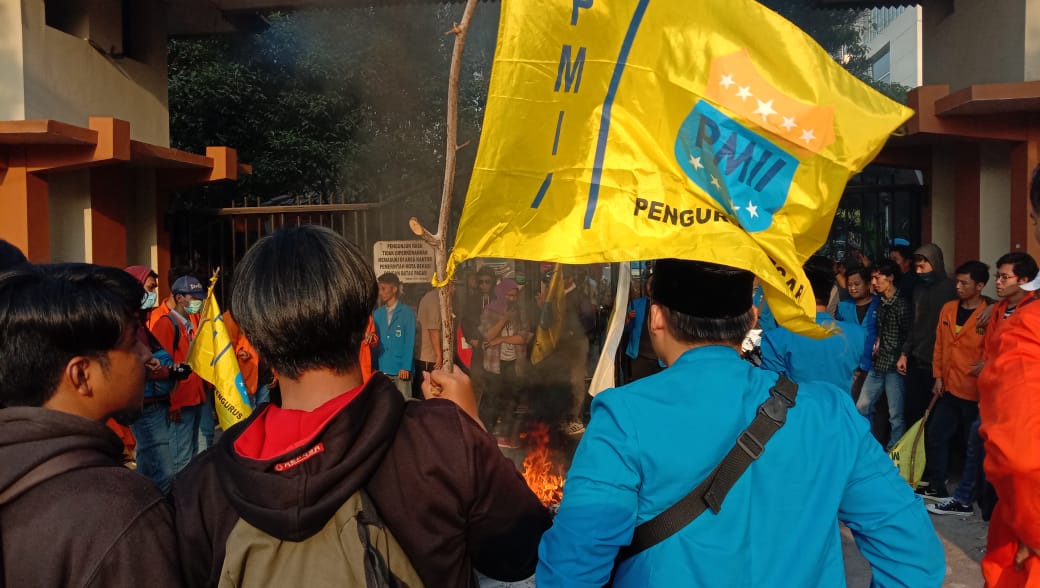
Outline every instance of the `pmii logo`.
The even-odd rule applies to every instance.
[[[771,226],[774,214],[784,206],[799,161],[759,135],[747,129],[704,101],[699,101],[692,112],[681,125],[675,147],[675,155],[679,164],[689,178],[711,197],[748,232],[764,231]]]
[[[707,99],[698,101],[679,129],[675,145],[675,158],[690,179],[715,200],[749,232],[765,231],[772,225],[773,215],[783,207],[800,162],[791,152],[816,155],[835,141],[833,108],[803,103],[787,95],[759,74],[745,50],[712,59],[708,85],[704,94]],[[711,104],[716,104],[735,114],[742,123]],[[767,134],[780,140],[786,148],[767,138]]]

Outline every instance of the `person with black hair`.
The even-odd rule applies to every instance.
[[[890,248],[889,258],[899,266],[899,273],[896,278],[896,287],[899,295],[911,302],[913,293],[918,283],[917,273],[915,269],[914,258],[914,251],[909,245],[895,244]]]
[[[923,507],[876,442],[845,391],[825,382],[790,383],[741,359],[740,346],[757,317],[752,302],[753,281],[750,272],[709,263],[667,259],[656,263],[650,297],[649,334],[667,369],[627,385],[599,393],[592,402],[592,418],[574,456],[559,513],[541,543],[536,580],[539,588],[603,586],[613,574],[613,586],[840,586],[846,581],[837,521],[845,522],[871,567],[876,585],[939,586],[945,574],[944,551]],[[641,531],[636,529],[671,508],[708,478],[728,453],[745,455],[734,440],[740,439],[750,459],[733,484],[700,498],[716,507],[691,518],[673,514],[665,524],[672,533],[655,534],[656,542],[614,566],[618,556]],[[762,452],[761,440],[746,429],[760,411],[768,415],[781,402],[787,409]]]
[[[854,372],[859,364],[865,343],[866,334],[857,322],[836,320],[825,310],[836,280],[831,260],[820,256],[812,256],[803,266],[814,296],[816,305],[816,323],[832,333],[825,338],[817,339],[795,333],[781,326],[763,333],[760,347],[762,368],[787,375],[794,382],[817,381],[827,381],[844,390],[849,390],[852,386]]]
[[[16,269],[23,269],[29,265],[24,253],[14,245],[5,240],[0,239],[0,272]]]
[[[478,421],[472,392],[465,374],[434,371],[424,385],[425,402],[407,402],[385,373],[376,373],[363,382],[358,357],[368,319],[376,304],[378,290],[375,275],[358,248],[331,230],[313,225],[280,230],[256,243],[237,267],[231,302],[238,323],[259,354],[278,373],[282,405],[263,404],[249,418],[226,431],[211,450],[202,454],[175,480],[172,494],[177,518],[178,543],[187,586],[214,586],[232,577],[260,575],[260,583],[273,586],[349,584],[346,577],[332,577],[334,570],[376,574],[408,562],[426,586],[476,587],[473,569],[493,578],[510,581],[526,578],[534,571],[538,540],[551,523],[550,516]],[[348,566],[350,556],[339,544],[359,535],[344,512],[360,492],[369,518],[381,519],[392,536],[368,537],[375,550],[395,539],[409,562],[388,559],[383,551],[369,553],[364,571]]]
[[[944,499],[949,497],[946,482],[951,440],[959,433],[966,443],[969,438],[972,423],[977,419],[979,394],[977,376],[973,374],[976,364],[983,359],[985,330],[978,326],[978,319],[989,303],[981,294],[989,278],[989,266],[979,261],[968,261],[955,270],[957,300],[949,302],[942,308],[936,329],[933,367],[935,400],[931,415],[926,425],[925,443],[927,459],[922,481],[928,482],[919,491],[925,498]]]
[[[886,447],[891,448],[906,432],[906,421],[904,417],[904,377],[897,369],[897,361],[909,335],[911,320],[910,302],[898,295],[895,285],[895,279],[899,271],[898,265],[890,260],[882,260],[872,268],[872,287],[879,296],[881,301],[877,311],[878,336],[873,350],[873,363],[864,383],[856,405],[860,413],[872,423],[874,406],[883,392],[886,396],[891,427],[890,436]]]
[[[103,423],[113,416],[126,423],[142,410],[146,362],[152,356],[137,337],[143,289],[135,279],[119,269],[81,264],[64,264],[0,273],[0,403],[7,407],[0,410],[0,546],[0,584],[21,587],[81,586],[90,587],[126,586],[177,587],[182,585],[177,565],[172,513],[160,493],[150,481],[122,466],[123,442]]]
[[[954,279],[948,276],[945,268],[943,252],[939,246],[932,242],[918,248],[913,257],[917,280],[911,301],[912,321],[909,334],[896,365],[897,371],[905,377],[904,413],[906,421],[912,423],[922,418],[931,399],[934,385],[933,364],[936,328],[941,310],[946,303],[957,299]]]
[[[877,309],[881,300],[871,289],[872,271],[869,267],[855,267],[848,270],[846,280],[850,300],[840,302],[837,309],[836,317],[839,321],[854,322],[863,328],[865,335],[863,352],[858,366],[855,371],[851,391],[853,401],[858,400],[863,384],[872,366],[874,345],[877,339]]]
[[[413,372],[413,360],[417,327],[416,315],[412,308],[400,300],[401,281],[395,273],[387,272],[377,278],[380,306],[371,314],[377,331],[378,341],[375,351],[377,368],[387,375],[406,399],[411,397],[411,378],[415,376]]]
[[[999,498],[990,520],[986,552],[981,567],[988,586],[1035,586],[1040,584],[1040,404],[1040,385],[1035,368],[1040,359],[1040,306],[1035,295],[1018,302],[1017,308],[1000,329],[998,348],[995,358],[988,360],[979,377],[980,399],[980,435],[984,442],[986,475]],[[1030,191],[1030,217],[1034,226],[1034,237],[1040,244],[1040,165],[1032,171]],[[1040,275],[1019,288],[1028,292],[1040,291]]]

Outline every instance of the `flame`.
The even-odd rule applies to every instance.
[[[531,449],[522,464],[522,474],[526,482],[532,491],[545,506],[551,507],[559,504],[562,499],[564,478],[562,465],[552,462],[549,446],[549,426],[544,423],[535,423],[530,430],[520,435],[522,439],[527,439]]]

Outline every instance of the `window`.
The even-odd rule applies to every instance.
[[[890,68],[890,57],[889,46],[885,45],[871,60],[871,76],[874,81],[883,82],[889,82],[891,73]]]

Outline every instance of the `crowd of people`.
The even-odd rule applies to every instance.
[[[122,269],[83,264],[29,264],[17,250],[0,241],[0,574],[7,586],[185,586],[380,585],[477,586],[476,572],[508,582],[536,574],[538,586],[748,585],[840,585],[845,581],[838,521],[849,528],[880,586],[940,586],[946,571],[943,550],[928,515],[972,513],[977,500],[991,524],[983,573],[992,588],[1033,585],[1040,576],[1040,455],[1034,450],[1040,427],[1030,366],[1040,358],[1040,280],[1035,259],[1018,251],[995,260],[996,301],[982,295],[992,270],[982,261],[966,261],[948,277],[940,247],[894,245],[889,259],[841,266],[814,256],[805,265],[824,339],[809,338],[774,323],[750,272],[712,263],[659,259],[626,315],[626,383],[589,399],[586,384],[589,351],[597,330],[595,280],[564,267],[557,300],[547,278],[533,297],[522,281],[484,268],[447,287],[459,313],[449,321],[441,318],[437,289],[421,297],[417,313],[401,300],[401,282],[392,272],[377,276],[356,246],[324,227],[304,226],[280,230],[258,242],[239,263],[224,318],[255,410],[245,421],[221,433],[214,424],[212,393],[186,363],[207,289],[190,272],[171,271],[168,298],[159,301],[157,273],[140,265]],[[501,448],[515,445],[518,421],[532,400],[528,374],[538,366],[567,384],[559,430],[580,439],[556,516],[537,499]],[[924,419],[928,461],[920,487],[907,486],[885,452],[919,419]],[[451,357],[467,370],[444,371],[441,331],[446,327],[461,335]],[[1030,199],[1034,223],[1040,212],[1040,175],[1034,174]],[[951,497],[950,456],[965,465]],[[748,354],[746,339],[757,324],[761,331],[758,348]],[[551,346],[537,340],[537,331],[554,332]]]

